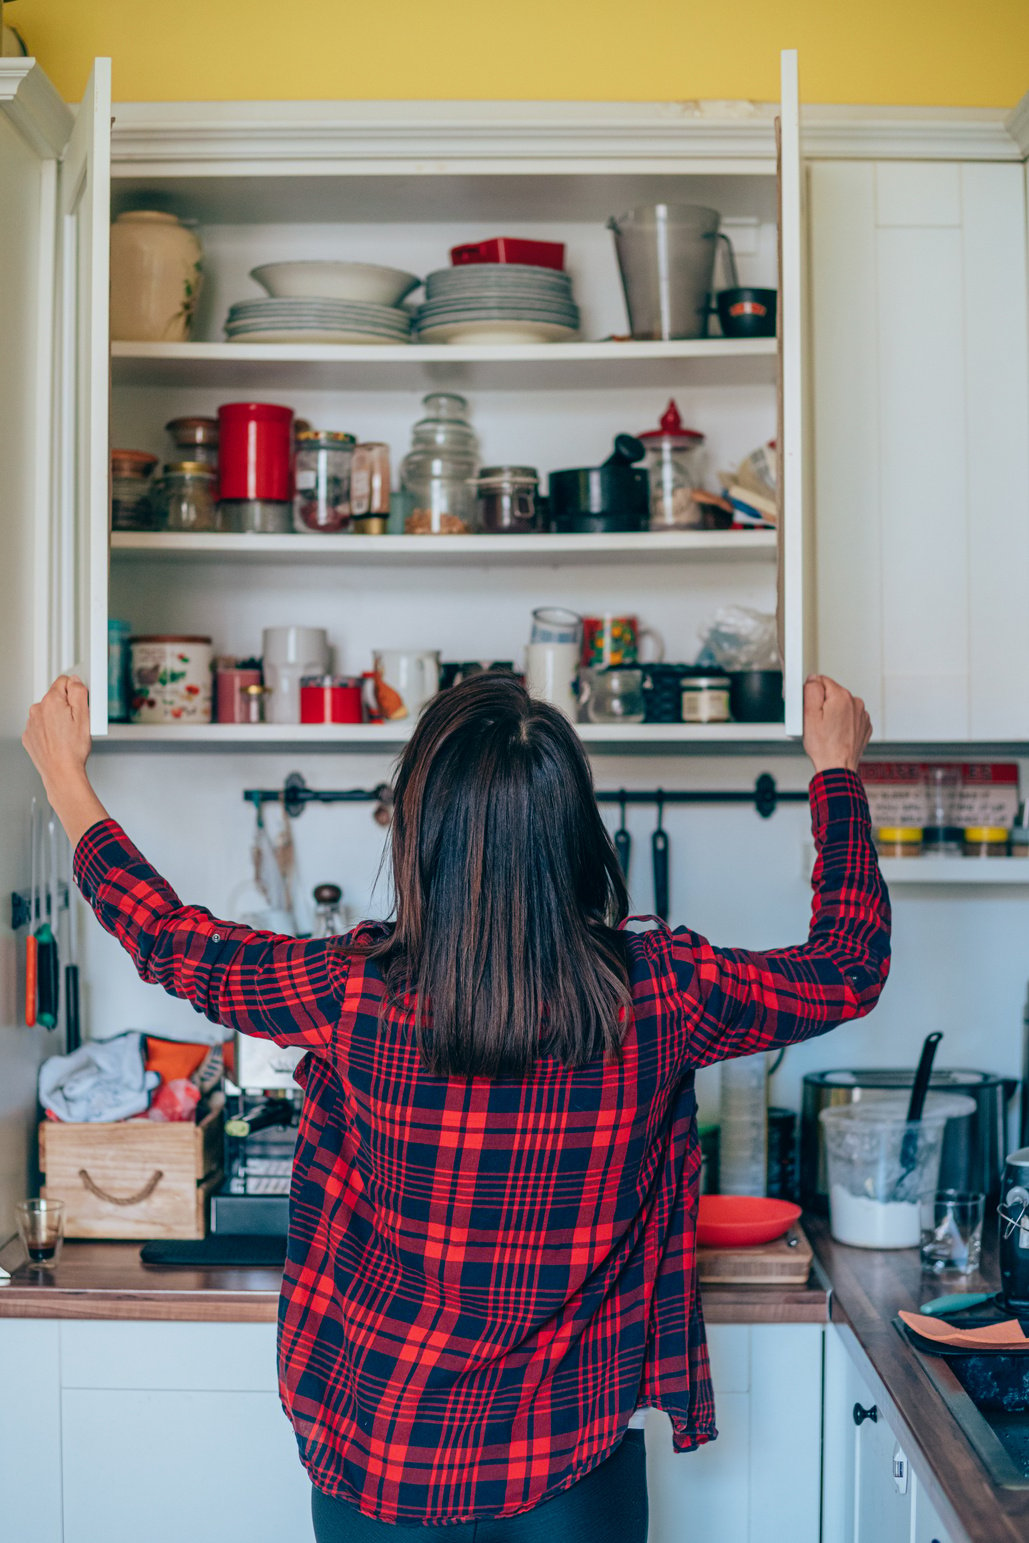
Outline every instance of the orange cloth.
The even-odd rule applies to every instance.
[[[898,1315],[904,1323],[923,1338],[955,1348],[980,1349],[1029,1349],[1029,1343],[1017,1319],[972,1329],[962,1329],[936,1317],[902,1311]]]
[[[146,1036],[146,1068],[150,1071],[156,1071],[164,1083],[190,1078],[207,1056],[210,1047],[205,1044],[174,1042],[154,1037]]]

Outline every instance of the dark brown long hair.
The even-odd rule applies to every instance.
[[[395,780],[391,847],[397,919],[387,935],[359,950],[381,960],[392,1005],[408,1008],[423,1061],[437,1075],[519,1076],[529,1072],[540,1054],[552,1054],[571,1067],[603,1054],[617,1054],[627,1018],[629,992],[622,936],[614,929],[628,911],[627,893],[611,842],[597,809],[590,768],[575,730],[557,709],[531,698],[515,677],[487,671],[441,693],[427,706],[402,757]]]

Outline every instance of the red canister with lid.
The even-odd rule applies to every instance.
[[[261,500],[283,502],[291,500],[293,495],[293,411],[289,407],[257,402],[224,403],[218,410],[219,426],[219,499],[224,500]]]

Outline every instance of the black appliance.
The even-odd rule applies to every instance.
[[[1023,1316],[1029,1311],[1029,1147],[1023,1147],[1009,1154],[1005,1163],[998,1214],[1001,1291],[1006,1307]]]

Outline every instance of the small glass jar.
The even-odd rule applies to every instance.
[[[643,723],[645,715],[642,669],[617,666],[583,672],[585,691],[586,716],[591,723]]]
[[[303,430],[295,435],[295,489],[293,503],[293,525],[298,533],[314,532],[331,533],[346,529],[351,519],[351,473],[356,441],[353,435],[338,432]]]
[[[923,850],[923,829],[919,827],[881,827],[877,830],[876,841],[879,856],[883,858],[896,858],[921,857]]]
[[[535,468],[523,466],[483,467],[475,481],[477,496],[477,521],[479,529],[487,533],[509,534],[530,533],[541,529],[536,500],[539,478]]]
[[[1008,829],[1003,827],[985,827],[966,827],[964,831],[964,856],[969,857],[1008,857],[1010,850],[1010,839]]]
[[[945,857],[962,856],[964,852],[963,829],[959,826],[933,826],[923,827],[923,857]]]
[[[143,531],[154,529],[154,515],[151,500],[150,478],[158,462],[158,457],[145,452],[135,451],[111,450],[111,523],[113,531]]]
[[[311,936],[315,939],[323,939],[343,935],[346,930],[345,922],[341,911],[342,891],[338,885],[323,882],[314,888],[315,913]]]
[[[703,523],[703,511],[692,495],[700,486],[699,460],[704,442],[704,435],[683,425],[674,399],[669,404],[657,428],[638,436],[646,448],[651,500],[650,529],[666,530],[699,528]]]
[[[253,725],[265,723],[265,705],[268,697],[271,693],[271,688],[262,684],[253,683],[243,687],[241,692],[244,716],[241,721]]]
[[[218,462],[219,424],[216,418],[189,416],[170,420],[165,427],[175,447],[176,453],[173,459],[201,463],[217,470]]]
[[[216,471],[210,466],[194,460],[167,464],[154,489],[153,500],[156,528],[179,533],[210,532],[220,529],[216,490]]]
[[[692,675],[684,675],[681,682],[681,719],[684,724],[701,724],[724,723],[731,721],[730,700],[730,682],[728,676],[715,673],[703,673]]]
[[[429,393],[422,401],[427,415],[415,424],[412,433],[412,448],[401,464],[401,484],[412,495],[412,509],[405,522],[407,534],[432,535],[463,534],[470,530],[473,519],[473,479],[477,458],[477,437],[466,417],[469,404],[456,393]]]
[[[391,472],[389,446],[381,442],[366,442],[357,445],[353,455],[351,471],[351,505],[354,518],[388,518],[391,502]]]

